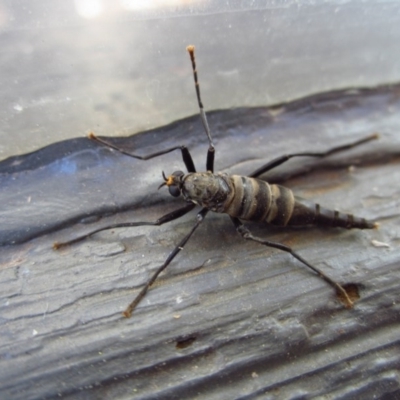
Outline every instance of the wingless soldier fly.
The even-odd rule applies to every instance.
[[[167,186],[170,194],[174,197],[183,197],[186,203],[183,207],[165,215],[153,222],[131,222],[119,223],[93,230],[89,233],[64,243],[54,243],[55,248],[76,242],[102,230],[124,227],[130,227],[148,225],[160,225],[180,218],[198,205],[202,208],[199,212],[194,226],[172,251],[164,262],[154,273],[124,312],[124,317],[129,317],[158,276],[171,262],[182,249],[203,221],[209,211],[228,214],[237,231],[244,239],[287,252],[313,271],[333,287],[347,308],[351,308],[353,304],[351,297],[344,287],[307,261],[289,247],[283,244],[267,240],[254,236],[242,221],[257,221],[279,226],[299,226],[312,225],[332,227],[367,229],[375,228],[377,224],[366,219],[324,208],[319,205],[295,197],[290,189],[258,179],[259,176],[294,157],[315,157],[320,158],[352,148],[375,139],[379,136],[374,134],[352,143],[332,148],[324,152],[308,152],[287,154],[272,160],[259,168],[248,176],[230,175],[223,173],[214,173],[214,162],[215,150],[203,105],[201,99],[194,54],[194,46],[187,47],[191,60],[198,104],[202,121],[209,144],[206,161],[206,172],[196,172],[193,160],[188,148],[183,145],[174,147],[145,156],[141,156],[129,153],[92,134],[89,138],[130,157],[142,160],[148,160],[178,150],[182,152],[182,158],[188,172],[176,171],[168,176],[162,173],[164,181],[159,187]]]

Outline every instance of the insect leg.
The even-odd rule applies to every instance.
[[[214,172],[214,168],[215,148],[213,144],[211,134],[208,123],[205,111],[201,100],[200,89],[196,67],[194,51],[195,51],[195,47],[192,45],[187,46],[187,50],[189,53],[192,65],[193,74],[195,85],[197,98],[200,111],[200,115],[203,123],[203,125],[209,141],[209,148],[207,153],[206,170],[209,171]]]
[[[330,155],[336,153],[346,150],[350,149],[357,146],[379,138],[378,134],[375,133],[364,138],[354,142],[336,147],[330,149],[324,152],[309,152],[289,154],[284,155],[272,160],[266,164],[262,166],[248,176],[251,177],[257,177],[270,170],[282,164],[290,159],[294,157],[301,157],[305,156],[310,157],[317,157],[322,158]]]
[[[169,255],[165,261],[154,273],[146,283],[139,293],[123,313],[124,316],[128,318],[130,317],[133,311],[146,294],[149,288],[154,282],[157,278],[160,273],[167,267],[176,256],[183,248],[193,234],[203,221],[209,210],[204,207],[197,215],[197,219],[196,223],[189,232],[179,243]]]
[[[125,227],[131,227],[151,225],[152,226],[158,226],[174,220],[179,218],[191,211],[196,205],[193,203],[189,203],[184,206],[165,215],[153,222],[125,222],[113,224],[103,227],[95,229],[91,231],[66,242],[56,242],[52,245],[54,249],[58,249],[61,247],[75,243],[101,231],[111,229]]]
[[[180,149],[182,154],[182,158],[189,173],[190,172],[196,172],[193,160],[189,151],[187,147],[183,145],[181,146],[177,146],[167,149],[159,151],[158,152],[143,156],[133,154],[126,151],[98,137],[93,133],[88,134],[88,138],[102,144],[103,145],[119,152],[130,157],[142,160],[148,160],[171,152]]]
[[[249,229],[237,218],[231,217],[231,221],[232,220],[239,234],[245,239],[254,241],[266,246],[278,249],[289,253],[298,260],[309,268],[315,272],[335,289],[338,294],[341,294],[341,297],[345,303],[346,308],[353,308],[353,302],[344,288],[339,283],[335,281],[325,274],[320,270],[314,266],[310,264],[303,258],[295,252],[289,247],[280,243],[270,241],[262,239],[252,235]]]

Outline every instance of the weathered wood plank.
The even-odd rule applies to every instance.
[[[262,108],[222,111],[209,114],[217,148],[216,169],[245,174],[278,154],[308,149],[322,150],[378,131],[382,136],[381,141],[322,162],[300,160],[283,167],[274,179],[285,177],[298,194],[326,205],[380,221],[380,230],[346,231],[335,229],[280,229],[254,225],[255,233],[292,246],[304,257],[341,282],[359,283],[362,297],[353,310],[345,310],[336,300],[332,289],[286,254],[240,240],[227,216],[210,215],[182,253],[165,272],[129,320],[120,315],[140,287],[194,222],[194,213],[168,225],[155,228],[145,227],[105,232],[57,252],[51,249],[52,242],[81,233],[87,225],[75,223],[93,210],[111,215],[94,223],[100,224],[112,219],[153,219],[176,206],[166,191],[156,189],[161,182],[161,171],[170,172],[183,167],[177,153],[144,163],[116,154],[83,139],[60,144],[1,163],[2,242],[21,242],[1,247],[0,293],[2,294],[0,384],[4,398],[23,399],[46,398],[164,398],[292,398],[331,394],[338,397],[353,398],[399,392],[399,340],[400,232],[399,224],[400,178],[400,113],[399,87],[317,96],[273,109]],[[135,137],[115,140],[121,145],[144,153],[175,143],[190,145],[199,169],[203,168],[207,144],[197,116]],[[305,172],[299,176],[291,176],[291,170]],[[377,247],[376,242],[386,243],[388,247]],[[122,209],[125,214],[112,215]]]

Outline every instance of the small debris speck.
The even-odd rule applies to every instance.
[[[375,240],[372,240],[371,242],[373,246],[383,248],[390,248],[390,245],[387,243]]]

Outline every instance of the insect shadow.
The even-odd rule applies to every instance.
[[[209,144],[206,160],[206,172],[197,172],[190,151],[185,145],[177,146],[144,156],[135,155],[117,147],[92,133],[88,135],[90,139],[130,157],[142,160],[148,160],[180,149],[188,174],[178,170],[167,176],[162,172],[164,182],[158,188],[166,186],[173,197],[183,197],[186,205],[164,215],[155,221],[118,223],[100,228],[66,242],[54,243],[54,249],[79,241],[100,231],[108,229],[149,225],[156,226],[178,219],[194,209],[197,205],[201,207],[193,227],[181,240],[168,256],[164,262],[153,274],[141,290],[123,313],[125,317],[129,317],[162,271],[172,262],[204,220],[209,211],[228,214],[237,231],[244,239],[287,252],[314,272],[334,288],[340,301],[348,308],[352,308],[356,297],[352,285],[342,285],[308,262],[291,248],[283,244],[267,240],[253,235],[242,221],[252,221],[265,222],[278,226],[301,226],[312,225],[353,229],[371,229],[377,227],[376,223],[356,216],[325,208],[317,204],[296,197],[290,189],[276,184],[269,184],[258,177],[294,157],[312,157],[321,158],[350,149],[378,138],[378,134],[373,134],[351,143],[335,147],[323,152],[305,152],[282,155],[263,165],[248,176],[230,175],[223,173],[214,173],[215,149],[201,98],[194,53],[194,46],[187,46],[192,66],[198,106],[200,110],[200,115]]]

